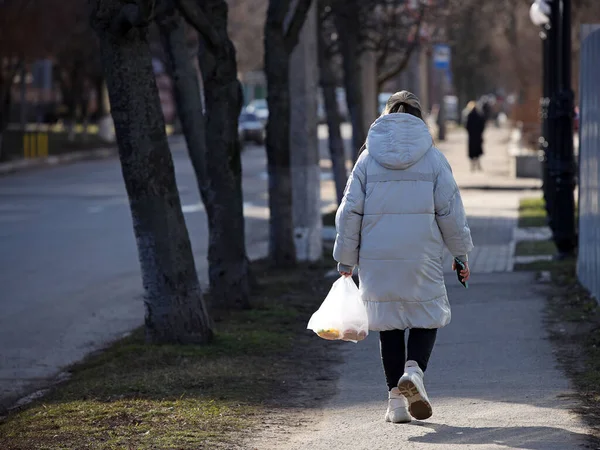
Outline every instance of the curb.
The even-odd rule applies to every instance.
[[[118,147],[114,147],[100,148],[95,150],[74,152],[61,155],[51,156],[45,158],[27,159],[4,163],[0,163],[0,176],[6,175],[31,169],[42,167],[52,166],[71,163],[81,161],[97,159],[105,159],[118,155]]]
[[[43,167],[48,167],[88,160],[105,159],[118,156],[118,148],[116,144],[114,146],[98,148],[93,150],[71,152],[60,155],[52,156],[43,158],[27,159],[13,161],[4,163],[0,163],[0,176],[2,176],[27,170]],[[180,150],[176,147],[186,143],[182,134],[174,134],[167,137],[171,152]]]

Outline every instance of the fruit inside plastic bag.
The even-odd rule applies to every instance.
[[[317,335],[322,338],[324,339],[331,340],[336,340],[340,339],[340,334],[339,330],[331,329],[321,329],[316,331]]]
[[[351,278],[343,277],[336,281],[318,311],[314,313],[309,322],[307,328],[312,330],[320,337],[327,340],[341,340],[355,342],[365,339],[368,334],[368,316],[357,286]]]

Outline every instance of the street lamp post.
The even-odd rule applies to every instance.
[[[574,155],[573,130],[574,102],[574,95],[571,82],[571,0],[562,0],[561,4],[562,8],[559,14],[561,22],[560,27],[561,34],[560,41],[561,50],[560,55],[561,59],[560,64],[561,72],[558,95],[555,103],[556,107],[554,112],[556,122],[557,144],[553,160],[549,161],[549,174],[553,179],[555,183],[554,201],[556,206],[553,210],[553,217],[555,242],[560,256],[572,256],[577,246],[577,241],[575,221],[575,204],[574,193],[576,176],[576,167]]]
[[[531,19],[534,24],[541,27],[540,35],[542,42],[542,96],[540,100],[541,135],[539,139],[539,147],[543,156],[542,165],[543,183],[542,187],[547,216],[547,222],[550,228],[553,229],[551,219],[551,202],[552,200],[548,194],[549,177],[548,176],[548,162],[549,144],[551,139],[549,135],[551,131],[548,126],[548,115],[551,93],[555,90],[555,86],[552,86],[552,77],[551,55],[556,53],[555,46],[556,39],[552,39],[551,27],[548,15],[550,10],[543,11],[538,3],[533,3],[530,12]]]
[[[573,92],[571,88],[571,27],[570,0],[536,0],[529,11],[534,25],[543,26],[541,35],[543,39],[543,97],[541,101],[542,135],[540,139],[540,147],[544,152],[543,188],[548,220],[558,252],[558,258],[562,259],[573,255],[576,247],[574,190],[575,184],[575,164],[573,146]]]

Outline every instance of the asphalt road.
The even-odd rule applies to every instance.
[[[143,308],[140,272],[127,198],[117,158],[85,162],[19,173],[0,178],[0,406],[8,404],[17,397],[44,384],[62,368],[82,358],[88,353],[123,335],[143,322]],[[261,257],[267,250],[268,227],[266,161],[264,147],[248,146],[243,155],[245,213],[248,251],[251,257]],[[182,203],[201,281],[207,284],[207,226],[194,175],[181,138],[174,138],[171,145]]]

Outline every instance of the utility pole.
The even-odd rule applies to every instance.
[[[436,78],[438,82],[439,106],[437,121],[438,129],[438,141],[445,141],[446,131],[446,118],[445,97],[447,93],[447,82],[448,72],[450,69],[450,46],[443,44],[438,44],[434,46],[433,53],[433,61],[436,72]]]
[[[316,261],[322,258],[322,232],[319,140],[317,134],[317,93],[319,84],[318,71],[317,8],[313,1],[301,32],[299,42],[291,55],[290,70],[291,123],[290,140],[294,234],[297,258],[298,261]]]
[[[552,203],[553,197],[549,193],[549,187],[551,183],[549,176],[549,162],[551,151],[550,143],[554,143],[553,137],[555,130],[549,127],[549,112],[551,99],[557,88],[556,83],[557,78],[553,65],[556,63],[552,60],[558,51],[557,44],[557,35],[556,30],[552,28],[552,24],[550,22],[543,25],[540,35],[542,39],[542,97],[540,101],[541,130],[542,134],[539,140],[540,145],[540,149],[543,153],[542,170],[542,187],[547,217],[547,223],[551,230],[553,230],[552,215]]]

